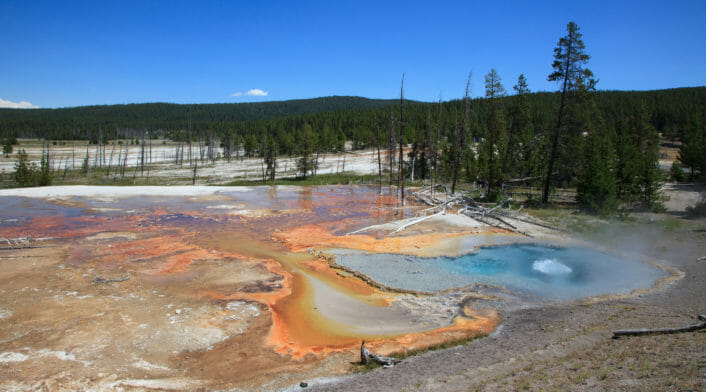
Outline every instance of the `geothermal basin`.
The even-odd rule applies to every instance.
[[[668,276],[667,272],[649,263],[591,248],[576,245],[560,246],[537,243],[521,243],[476,248],[472,251],[458,256],[422,257],[410,255],[370,253],[357,251],[331,250],[339,265],[361,272],[380,284],[390,287],[421,292],[436,292],[471,286],[496,286],[504,288],[520,296],[552,300],[572,300],[610,294],[629,294],[635,290],[651,288],[658,280]]]
[[[493,304],[483,302],[482,288],[493,288],[531,298],[570,299],[649,288],[666,273],[650,264],[591,249],[540,245],[454,214],[433,218],[393,235],[390,230],[346,235],[361,228],[413,217],[424,206],[399,205],[395,195],[379,195],[376,188],[349,186],[296,187],[98,187],[70,186],[0,190],[0,238],[0,257],[0,390],[54,389],[59,390],[155,389],[160,390],[230,389],[278,390],[301,380],[351,373],[362,338],[372,351],[382,355],[490,334],[502,319]],[[401,292],[405,290],[427,292],[422,295]]]

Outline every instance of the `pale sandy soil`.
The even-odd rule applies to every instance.
[[[259,158],[234,158],[229,162],[221,157],[214,162],[200,160],[197,165],[197,179],[199,183],[217,184],[240,179],[260,180],[263,175],[263,160]],[[145,161],[150,163],[149,177],[158,182],[161,178],[169,184],[170,181],[192,179],[195,165],[190,165],[186,157],[181,165],[174,164],[176,145],[172,142],[163,145],[159,142],[153,142],[151,156],[146,156]],[[377,154],[372,150],[349,151],[344,154],[319,154],[317,174],[327,174],[343,172],[362,174],[377,173]],[[141,164],[141,147],[137,145],[127,145],[127,161],[125,161],[126,145],[122,146],[122,161],[118,162],[121,147],[116,145],[113,152],[113,145],[107,145],[105,153],[105,160],[100,162],[95,159],[97,155],[96,146],[89,146],[88,153],[90,167],[113,167],[113,173],[119,164],[125,164],[128,177],[132,176],[135,167]],[[86,155],[86,142],[69,142],[68,145],[51,146],[51,167],[61,173],[66,166],[70,170],[80,170]],[[15,148],[10,157],[0,156],[0,171],[6,174],[14,172],[17,150],[24,148],[31,161],[39,166],[42,150],[41,143],[35,141]],[[278,157],[276,173],[277,178],[297,176],[297,157],[284,157]],[[197,148],[192,146],[192,157],[200,156]],[[147,176],[147,168],[144,173],[138,171],[137,176]],[[188,157],[187,151],[184,156]]]
[[[703,187],[696,184],[688,184],[666,183],[663,187],[664,194],[667,198],[664,204],[667,212],[672,213],[685,213],[688,207],[692,207],[706,200],[706,191]]]

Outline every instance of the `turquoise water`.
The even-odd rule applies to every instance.
[[[562,248],[536,244],[517,244],[481,248],[475,252],[456,257],[441,257],[427,258],[394,254],[373,254],[358,252],[349,253],[345,251],[337,252],[337,263],[362,272],[380,283],[393,287],[421,291],[438,291],[475,284],[481,284],[501,286],[517,293],[556,300],[580,298],[604,294],[625,294],[637,289],[649,288],[659,279],[667,275],[663,270],[644,262],[585,247],[570,247]]]

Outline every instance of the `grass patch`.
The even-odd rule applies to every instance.
[[[403,360],[407,358],[423,354],[430,351],[434,351],[463,345],[479,338],[484,337],[488,335],[479,335],[475,336],[462,338],[441,343],[422,348],[393,353],[388,356]],[[369,361],[365,364],[356,363],[353,370],[355,372],[364,372],[378,368],[383,366],[373,361]]]
[[[476,339],[481,338],[488,335],[476,335],[478,336],[467,337],[449,341],[426,347],[417,349],[409,350],[402,352],[392,354],[389,356],[400,359],[404,359],[426,353],[426,352],[440,350],[458,346],[466,344]]]

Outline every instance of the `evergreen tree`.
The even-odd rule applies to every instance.
[[[37,168],[35,163],[29,161],[28,156],[24,149],[20,149],[17,154],[15,165],[15,180],[18,186],[22,187],[26,187],[35,185],[35,180],[37,176]]]
[[[670,171],[670,177],[671,181],[677,182],[681,182],[684,181],[684,175],[683,168],[679,161],[675,159],[672,163],[672,165]]]
[[[662,184],[662,174],[659,168],[659,136],[656,130],[649,123],[647,117],[647,110],[643,101],[638,109],[633,118],[633,123],[634,131],[638,136],[640,152],[640,167],[641,201],[645,207],[654,210],[662,207],[659,198],[659,190]]]
[[[594,211],[603,214],[607,214],[615,210],[617,206],[616,191],[616,180],[612,165],[614,160],[613,149],[608,136],[603,132],[595,130],[589,133],[585,151],[585,163],[577,186],[578,198],[580,202]]]
[[[681,136],[682,144],[679,150],[678,159],[684,166],[690,169],[690,175],[691,179],[697,178],[697,173],[702,176],[706,171],[706,133],[702,127],[695,114],[685,127],[682,138]]]
[[[638,201],[641,193],[640,188],[641,163],[642,159],[637,136],[633,131],[627,119],[623,119],[617,124],[615,148],[616,146],[616,160],[617,196],[623,201],[632,204]]]
[[[6,138],[3,142],[3,153],[7,158],[13,151],[13,146],[11,138]]]
[[[257,138],[253,133],[250,133],[245,136],[244,143],[244,150],[245,154],[247,157],[251,157],[255,156],[255,154],[257,147],[258,143]]]
[[[42,155],[38,176],[38,180],[37,182],[39,186],[46,186],[51,185],[52,181],[52,176],[50,166],[48,149],[47,153]]]
[[[502,180],[502,159],[506,145],[506,123],[504,117],[504,111],[498,98],[505,96],[505,90],[501,83],[501,79],[494,68],[492,69],[485,77],[485,86],[486,98],[489,98],[490,111],[487,123],[487,131],[485,139],[480,147],[480,153],[483,155],[482,162],[484,162],[483,173],[487,181],[487,197],[494,198],[493,191],[498,182]]]
[[[317,142],[316,138],[311,126],[307,123],[304,123],[300,132],[299,145],[299,153],[300,157],[297,163],[299,174],[302,178],[306,178],[311,171],[313,171],[314,163],[312,156],[315,150]]]
[[[534,133],[530,110],[527,95],[530,93],[525,76],[522,73],[518,78],[517,84],[513,88],[516,93],[516,100],[510,115],[511,124],[508,131],[508,141],[503,160],[502,171],[505,175],[518,176],[529,176],[531,171],[530,163],[532,158]]]
[[[559,144],[559,138],[564,119],[564,111],[569,95],[582,87],[592,89],[595,85],[592,72],[583,66],[589,61],[590,56],[585,53],[585,47],[579,27],[573,22],[568,22],[567,27],[567,35],[561,38],[554,50],[554,61],[552,65],[554,71],[548,77],[548,81],[557,81],[562,83],[559,107],[557,111],[556,124],[552,138],[551,148],[545,180],[543,195],[543,202],[548,203],[550,186]]]

